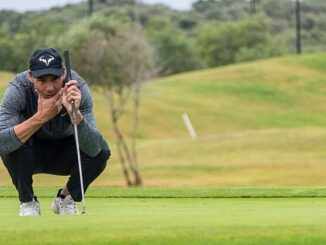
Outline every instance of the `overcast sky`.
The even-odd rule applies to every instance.
[[[0,8],[1,10],[5,9],[9,9],[21,12],[31,10],[37,10],[48,9],[55,6],[62,6],[68,3],[77,3],[82,2],[87,0],[0,0]],[[173,8],[181,10],[186,10],[190,9],[191,5],[191,3],[195,1],[196,0],[139,0],[143,2],[152,4],[157,3],[162,3],[168,5]]]

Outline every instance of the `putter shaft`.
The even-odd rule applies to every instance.
[[[76,116],[76,112],[75,105],[74,101],[71,101],[72,110],[73,120],[74,132],[76,145],[78,162],[80,179],[81,190],[82,198],[83,209],[82,213],[85,214],[86,207],[84,193],[83,177],[82,170],[80,152],[79,145],[79,141],[77,127]]]
[[[81,190],[82,198],[83,209],[82,213],[85,214],[85,210],[86,208],[84,192],[83,177],[82,170],[80,153],[79,144],[78,133],[77,129],[76,114],[75,102],[73,101],[71,101],[72,111],[72,118],[74,130],[75,139],[77,154],[79,171],[80,179]],[[71,70],[70,65],[70,56],[69,51],[65,51],[64,53],[67,76],[67,80],[69,81],[72,80]]]

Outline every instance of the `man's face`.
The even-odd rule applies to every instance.
[[[34,84],[34,88],[36,89],[38,94],[40,94],[43,98],[48,99],[52,97],[58,93],[62,87],[62,83],[64,78],[64,74],[60,77],[52,75],[47,75],[40,77],[33,77],[30,72],[30,81]]]

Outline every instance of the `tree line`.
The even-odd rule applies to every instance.
[[[186,71],[288,54],[295,53],[295,0],[255,0],[255,11],[252,11],[252,2],[247,0],[200,0],[195,2],[190,11],[179,11],[173,10],[163,5],[147,5],[134,0],[93,0],[92,16],[89,15],[88,5],[87,1],[80,4],[73,4],[55,8],[45,11],[34,11],[23,13],[19,13],[12,11],[0,11],[0,69],[16,72],[27,68],[27,60],[32,50],[39,47],[58,45],[58,39],[80,29],[85,25],[91,25],[101,31],[104,36],[133,25],[136,21],[135,8],[137,8],[138,21],[142,29],[141,35],[147,40],[154,50],[154,62],[159,75],[166,75]],[[320,0],[304,0],[302,4],[302,46],[303,52],[317,52],[326,50],[325,38],[326,20],[326,1]],[[71,39],[63,41],[71,43]]]

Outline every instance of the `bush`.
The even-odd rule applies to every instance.
[[[197,39],[198,46],[200,47],[200,54],[206,65],[210,67],[228,64],[240,61],[270,57],[283,54],[287,52],[286,41],[280,37],[275,38],[270,35],[268,22],[266,17],[262,16],[258,16],[235,22],[229,22],[223,25],[215,22],[212,22],[206,25],[202,28],[198,30]]]

